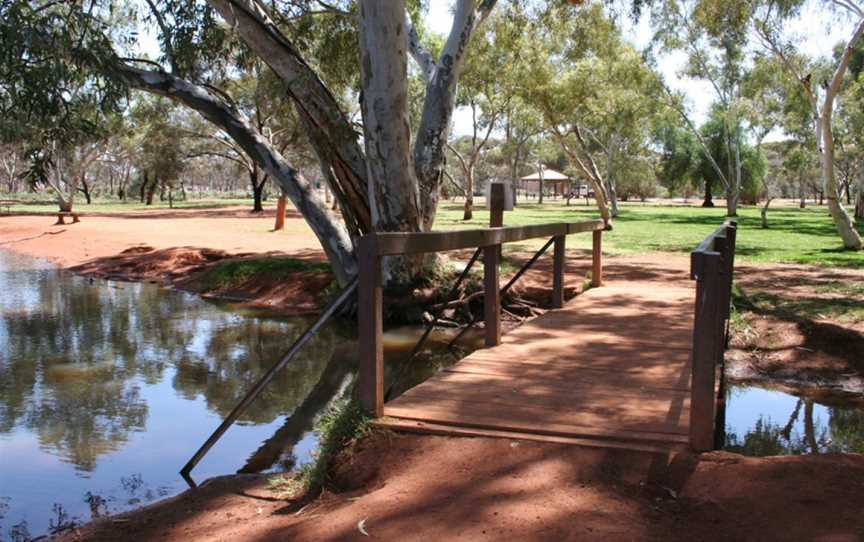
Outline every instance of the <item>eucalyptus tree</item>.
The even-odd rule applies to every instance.
[[[725,163],[715,163],[680,101],[667,90],[671,105],[680,113],[684,121],[694,132],[707,160],[725,189],[727,216],[736,216],[742,180],[740,151],[742,131],[742,121],[739,103],[746,64],[746,49],[748,42],[753,3],[747,0],[669,0],[652,6],[652,18],[657,29],[655,39],[662,49],[682,51],[687,54],[687,63],[684,74],[690,77],[707,81],[715,93],[715,105],[722,111]]]
[[[424,47],[409,19],[406,0],[379,1],[291,2],[269,5],[253,0],[148,0],[143,14],[134,3],[105,0],[58,3],[46,2],[13,2],[0,5],[4,74],[12,74],[19,87],[47,95],[40,100],[65,103],[61,82],[68,73],[89,81],[89,87],[102,92],[102,106],[109,107],[121,101],[125,87],[165,96],[194,110],[226,134],[282,187],[320,241],[340,282],[345,283],[356,272],[352,236],[371,231],[416,231],[430,229],[434,223],[448,131],[456,97],[456,91],[471,36],[496,5],[495,0],[457,0],[452,30],[437,57]],[[325,171],[332,171],[333,190],[341,204],[341,218],[332,213],[309,181],[260,133],[218,83],[229,71],[237,48],[256,55],[278,76]],[[408,114],[407,86],[409,50],[427,84],[422,112],[412,145]],[[143,20],[159,32],[159,59],[130,59],[130,38]],[[357,80],[363,119],[363,138],[345,109],[344,91],[334,85]],[[25,93],[0,95],[5,110],[21,107],[34,113],[36,101]],[[415,266],[408,266],[408,276],[419,271]]]
[[[654,139],[660,150],[660,155],[658,171],[659,183],[667,189],[671,194],[680,193],[687,195],[692,190],[697,191],[704,186],[704,197],[702,206],[707,207],[713,206],[711,199],[710,185],[701,176],[699,166],[701,162],[701,149],[691,131],[679,125],[676,118],[671,115],[667,115],[659,120],[654,129]]]
[[[520,53],[525,39],[523,17],[502,10],[493,15],[469,46],[463,74],[457,94],[457,105],[465,107],[471,113],[472,127],[469,144],[463,153],[453,145],[448,143],[447,148],[455,156],[464,180],[465,196],[463,219],[470,220],[473,216],[473,196],[475,189],[475,171],[477,164],[495,129],[502,127],[520,85],[520,77],[523,72]]]
[[[508,165],[508,175],[510,179],[514,206],[518,205],[517,194],[520,178],[526,165],[528,158],[537,142],[538,137],[543,131],[543,118],[537,108],[527,102],[521,95],[517,94],[510,101],[506,110],[503,125],[504,139],[502,143],[502,153],[507,157]]]
[[[541,111],[547,128],[570,160],[572,166],[592,184],[600,213],[607,222],[617,213],[614,167],[622,153],[640,154],[650,142],[651,130],[650,118],[660,110],[659,79],[638,52],[624,42],[618,30],[599,4],[589,4],[581,7],[552,6],[539,16],[530,65],[530,84],[526,85],[528,97]]]
[[[814,132],[820,159],[822,179],[830,214],[846,249],[861,250],[864,246],[862,239],[842,204],[835,166],[834,112],[836,103],[848,80],[849,65],[864,34],[864,6],[856,0],[838,0],[827,3],[837,12],[846,16],[852,21],[853,30],[843,44],[828,73],[823,78],[802,61],[798,44],[787,36],[785,29],[788,21],[801,15],[804,0],[790,0],[782,2],[765,2],[760,8],[755,28],[765,48],[776,56],[800,85],[810,105],[810,123]]]

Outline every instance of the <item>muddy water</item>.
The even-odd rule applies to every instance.
[[[153,285],[97,281],[71,276],[39,261],[0,251],[0,540],[26,540],[69,524],[139,506],[186,488],[177,471],[253,383],[309,324],[306,319],[277,319],[203,301],[196,296],[162,289]],[[193,472],[197,480],[241,470],[286,469],[308,461],[317,441],[313,429],[315,418],[349,381],[356,363],[352,329],[332,323],[314,338]]]
[[[804,396],[800,397],[785,392],[756,387],[732,386],[727,395],[726,436],[726,450],[753,456],[846,452],[864,453],[864,408],[851,403],[848,399],[834,398],[823,403]]]

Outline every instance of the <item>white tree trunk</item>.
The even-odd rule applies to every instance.
[[[827,99],[820,119],[822,136],[822,152],[820,153],[821,167],[825,193],[830,214],[846,249],[862,250],[862,239],[856,230],[853,222],[847,213],[840,200],[840,193],[834,169],[834,144],[832,131],[831,104]]]
[[[839,63],[826,90],[822,108],[818,113],[818,120],[816,128],[817,142],[821,134],[820,160],[825,193],[828,203],[829,211],[845,248],[852,250],[861,250],[864,244],[852,220],[847,213],[840,200],[840,194],[834,168],[834,142],[832,130],[833,110],[834,100],[841,87],[852,54],[856,45],[864,34],[864,18],[860,18],[852,36],[843,52]]]
[[[406,8],[404,0],[361,0],[360,5],[360,69],[362,93],[362,105],[367,163],[367,173],[373,228],[378,231],[420,231],[421,222],[418,183],[412,163],[408,106],[406,26]]]

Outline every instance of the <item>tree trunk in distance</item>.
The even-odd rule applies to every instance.
[[[468,168],[466,175],[466,199],[464,205],[463,220],[471,220],[473,217],[473,205],[474,183],[474,175],[473,166]]]
[[[250,181],[253,192],[253,206],[252,213],[262,213],[263,211],[262,197],[265,184],[264,182],[259,182],[259,170],[257,164],[253,163],[253,167],[249,172]]]
[[[705,194],[703,202],[701,206],[708,208],[712,208],[715,206],[713,201],[712,186],[713,183],[707,179],[705,181]]]
[[[855,216],[856,220],[860,221],[864,220],[864,190],[858,193],[857,203],[855,209]]]
[[[159,182],[158,177],[154,174],[153,178],[148,187],[146,193],[145,204],[148,206],[152,205],[156,190],[158,186]]]
[[[799,207],[801,209],[806,209],[806,193],[803,173],[799,175],[799,198],[800,196]]]
[[[766,202],[760,210],[761,220],[761,225],[762,229],[768,229],[768,223],[767,216],[768,208],[772,200],[770,198],[766,198]]]
[[[143,173],[143,179],[141,185],[139,189],[139,199],[142,204],[145,202],[146,193],[147,187],[149,183],[149,175],[146,169]]]

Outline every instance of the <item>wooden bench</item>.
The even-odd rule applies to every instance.
[[[64,218],[72,217],[72,224],[81,222],[79,218],[79,213],[72,211],[57,211],[57,220],[54,225],[65,225],[66,223],[64,220]]]
[[[0,200],[0,207],[5,207],[6,212],[7,214],[11,214],[11,206],[14,205],[21,203],[17,200]]]

